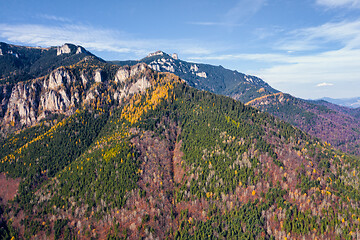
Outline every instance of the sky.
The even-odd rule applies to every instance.
[[[360,97],[360,0],[194,0],[127,0],[99,1],[39,0],[35,1],[23,0],[0,0],[1,7],[0,16],[0,41],[18,45],[49,47],[70,43],[80,45],[105,60],[127,60],[141,59],[151,52],[161,50],[170,54],[176,52],[181,60],[217,65],[248,74],[258,76],[278,90],[306,99],[315,99],[323,97],[341,98]]]

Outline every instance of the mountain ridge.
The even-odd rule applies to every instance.
[[[148,64],[153,70],[160,71],[171,72],[177,75],[186,81],[191,86],[198,88],[198,89],[210,91],[217,94],[227,95],[236,90],[238,100],[242,100],[244,102],[257,96],[261,96],[267,93],[279,92],[269,86],[269,85],[259,78],[223,68],[222,66],[215,66],[207,64],[193,63],[180,60],[177,56],[175,59],[171,56],[161,51],[157,51],[140,60],[132,61],[112,61],[110,62],[121,66],[126,65],[130,65],[141,62]]]

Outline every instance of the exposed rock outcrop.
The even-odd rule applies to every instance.
[[[64,44],[63,46],[57,48],[57,55],[66,54],[72,53],[71,52],[71,50],[68,44]]]
[[[123,98],[131,94],[142,92],[152,86],[146,75],[146,71],[150,71],[146,64],[141,63],[130,67],[119,67],[113,79],[106,78],[107,74],[103,74],[104,69],[98,68],[92,73],[89,69],[75,70],[65,67],[61,67],[54,70],[48,75],[43,77],[24,82],[20,82],[11,87],[8,85],[0,85],[0,114],[3,118],[0,121],[1,134],[6,134],[4,126],[13,126],[13,130],[26,126],[30,126],[35,124],[50,115],[56,113],[67,115],[73,114],[78,107],[84,105],[88,105],[103,97],[102,93],[106,91],[111,92],[111,96],[116,102],[120,102]],[[112,82],[116,84],[109,84]]]
[[[66,54],[76,54],[85,53],[86,51],[83,47],[74,45],[72,44],[65,44],[60,47],[57,47],[57,55]]]

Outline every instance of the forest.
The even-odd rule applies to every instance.
[[[0,172],[12,179],[19,179],[20,183],[17,196],[2,208],[1,237],[7,239],[16,238],[33,239],[39,237],[59,239],[136,239],[150,237],[177,239],[285,239],[314,238],[351,239],[359,237],[360,213],[358,205],[360,199],[359,182],[359,158],[342,152],[324,141],[317,139],[269,114],[227,97],[196,89],[191,87],[174,75],[167,73],[157,73],[149,70],[144,73],[151,81],[151,86],[142,92],[130,94],[119,103],[114,103],[110,96],[111,91],[104,91],[103,99],[96,99],[88,105],[80,106],[72,116],[59,115],[46,119],[37,125],[14,133],[2,141]],[[103,72],[110,78],[114,78],[116,67],[111,64]],[[124,83],[105,83],[114,88],[135,81],[134,77],[130,77]],[[81,70],[85,63],[69,67],[75,72]]]

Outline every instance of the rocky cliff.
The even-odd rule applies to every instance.
[[[104,65],[93,65],[88,68],[84,67],[88,65],[85,61],[74,66],[66,67],[60,67],[54,70],[49,74],[45,76],[23,82],[19,82],[11,87],[5,84],[0,85],[0,89],[1,119],[0,123],[2,135],[27,126],[31,126],[52,115],[57,114],[62,114],[68,116],[74,113],[76,109],[84,105],[96,104],[97,101],[104,97],[104,93],[112,92],[110,98],[113,104],[119,103],[122,99],[130,94],[139,93],[150,87],[151,85],[147,78],[146,73],[150,69],[143,63],[128,67],[118,67],[110,70],[104,69]]]

